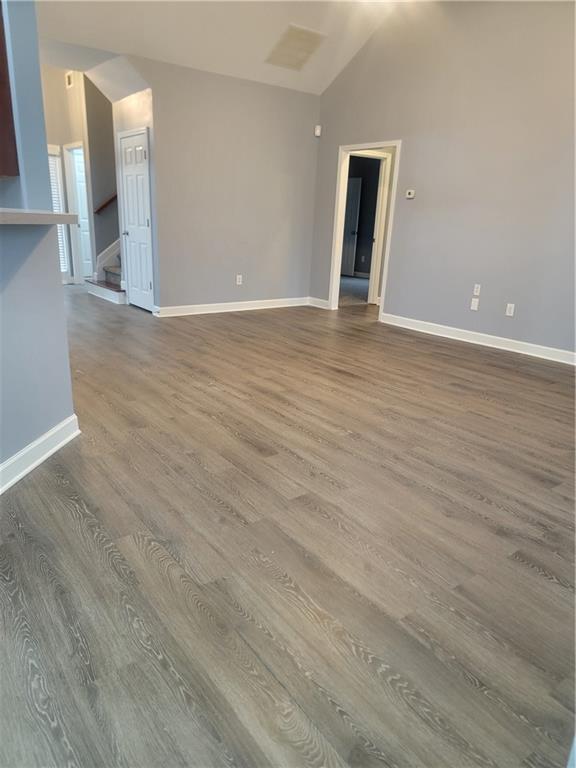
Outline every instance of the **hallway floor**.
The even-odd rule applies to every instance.
[[[346,306],[358,304],[367,304],[369,281],[367,278],[341,276],[340,281],[340,285],[339,306]]]
[[[38,766],[316,768],[395,766],[402,768],[565,768],[573,727],[573,372],[570,367],[378,325],[375,307],[323,311],[308,307],[163,319],[74,290],[67,293],[74,394],[82,434],[3,495],[0,525],[0,767]]]

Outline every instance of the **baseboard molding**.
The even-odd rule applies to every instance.
[[[127,304],[125,291],[114,291],[102,286],[87,282],[85,284],[88,293],[116,304]]]
[[[155,306],[153,310],[154,315],[158,317],[172,317],[201,314],[219,313],[290,307],[308,306],[312,303],[310,297],[298,297],[296,298],[291,298],[260,300],[230,302],[220,303],[174,306],[159,307]]]
[[[457,328],[390,314],[384,312],[379,319],[382,323],[429,334],[489,347],[527,355],[565,364],[576,365],[576,354],[570,351],[538,345],[531,343]]]
[[[323,309],[330,310],[331,308],[329,300],[322,299],[314,297],[309,297],[309,305],[314,307]]]
[[[72,415],[48,431],[5,461],[0,466],[0,495],[16,483],[50,456],[78,435],[80,431],[76,415]]]

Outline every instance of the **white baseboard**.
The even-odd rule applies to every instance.
[[[322,299],[314,297],[309,297],[309,305],[314,307],[323,309],[330,310],[331,308],[329,300]]]
[[[481,333],[390,314],[384,313],[378,318],[381,322],[399,327],[429,334],[518,353],[566,364],[576,365],[576,354],[570,351],[538,345],[532,343]]]
[[[87,292],[98,297],[116,304],[126,304],[126,294],[122,291],[114,291],[102,286],[91,283],[85,283]]]
[[[243,311],[277,308],[281,308],[303,306],[309,306],[311,302],[309,297],[291,298],[229,302],[221,303],[172,306],[161,307],[155,306],[153,310],[154,315],[158,317],[172,317],[189,315]]]
[[[0,494],[8,489],[80,433],[76,415],[72,415],[61,422],[15,454],[0,465]]]

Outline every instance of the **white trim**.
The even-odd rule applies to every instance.
[[[126,293],[123,290],[119,291],[114,291],[103,286],[92,283],[88,281],[85,281],[85,286],[88,293],[116,304],[122,305],[127,303]]]
[[[329,300],[313,297],[309,297],[309,305],[314,307],[323,309],[330,310],[331,308]]]
[[[379,173],[373,244],[371,255],[367,303],[372,304],[378,303],[380,280],[382,269],[382,255],[385,243],[384,239],[386,231],[386,222],[388,205],[391,168],[393,158],[391,153],[382,152]]]
[[[0,465],[0,494],[8,489],[80,433],[76,415],[72,415],[64,420],[19,451]]]
[[[566,350],[548,347],[531,343],[443,325],[385,313],[381,313],[379,320],[384,323],[395,326],[433,335],[522,354],[571,365],[576,365],[576,353]]]
[[[135,128],[123,130],[115,132],[118,138],[125,138],[137,135],[144,133],[148,134],[149,130],[149,126],[143,126]]]
[[[370,299],[375,300],[380,282],[380,274],[375,274],[375,268],[382,272],[381,306],[383,306],[383,298],[386,286],[391,238],[393,225],[402,140],[391,140],[370,143],[339,146],[338,164],[333,225],[331,264],[329,286],[329,300],[330,309],[338,309],[346,200],[349,165],[351,155],[383,157],[386,149],[395,147],[394,172],[390,194],[386,200],[380,193],[378,201],[380,208],[377,212],[378,224],[378,236],[384,238],[384,228],[385,218],[382,222],[382,208],[389,204],[390,208],[386,241],[384,245],[383,270],[376,265],[371,264],[371,272],[374,276],[371,282]]]
[[[61,149],[60,145],[58,145],[48,144],[47,146],[49,155],[61,157]]]
[[[312,302],[324,301],[307,297],[298,297],[296,298],[289,298],[245,301],[205,304],[160,307],[156,306],[153,309],[154,315],[158,317],[172,317],[189,315],[246,311],[265,309],[302,306],[320,306]]]

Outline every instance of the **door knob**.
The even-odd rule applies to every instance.
[[[123,231],[122,234],[124,236],[128,236],[129,234],[129,232],[127,231]]]

